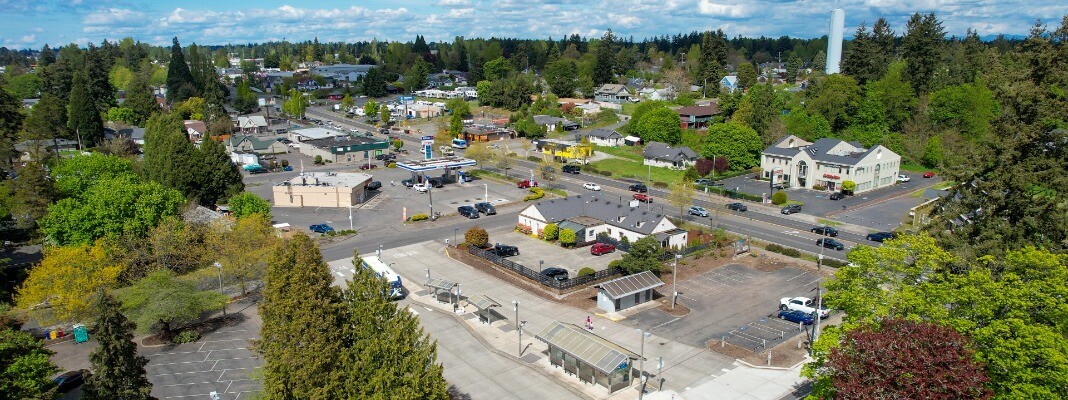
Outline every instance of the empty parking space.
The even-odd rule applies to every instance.
[[[572,249],[566,249],[555,243],[551,243],[540,240],[515,232],[506,233],[490,236],[491,243],[499,243],[517,246],[520,252],[518,256],[509,257],[512,261],[533,269],[553,267],[563,268],[569,271],[569,277],[575,277],[580,269],[587,267],[597,270],[605,269],[611,261],[622,258],[622,251],[617,251],[599,256],[591,254],[589,246]]]
[[[217,392],[222,399],[244,399],[261,387],[251,377],[263,363],[249,350],[250,340],[258,336],[259,327],[252,320],[246,319],[241,322],[204,335],[198,342],[178,345],[141,348],[140,353],[150,360],[146,367],[147,377],[153,385],[152,395],[160,399],[209,398],[210,392]],[[255,307],[244,310],[246,315],[256,315]]]

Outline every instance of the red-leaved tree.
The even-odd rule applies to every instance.
[[[877,325],[858,328],[847,333],[840,346],[830,352],[827,365],[831,374],[836,399],[988,399],[992,393],[984,386],[988,379],[981,364],[975,360],[970,340],[950,328],[925,322],[918,322],[901,319],[888,319]]]
[[[714,166],[712,160],[703,158],[697,160],[694,167],[696,171],[699,175],[703,177],[708,175],[712,170]]]

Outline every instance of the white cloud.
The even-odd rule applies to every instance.
[[[441,7],[467,7],[471,5],[470,0],[440,0],[433,5]]]
[[[703,15],[718,17],[735,18],[744,18],[749,17],[752,11],[749,5],[745,4],[729,4],[717,3],[707,0],[700,0],[698,4],[698,12]]]
[[[36,34],[29,34],[31,35],[26,35],[21,37],[19,40],[20,43],[28,44],[33,43],[36,41]]]

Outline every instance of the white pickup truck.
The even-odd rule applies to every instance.
[[[811,314],[816,311],[815,305],[811,299],[804,297],[796,297],[792,298],[781,298],[780,303],[779,310],[795,310],[803,312],[807,314]],[[820,317],[823,318],[827,317],[829,311],[825,306],[820,308]]]

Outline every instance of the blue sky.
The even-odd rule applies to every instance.
[[[303,41],[317,36],[321,41],[399,40],[410,41],[419,33],[429,41],[450,40],[455,36],[482,37],[558,38],[575,33],[585,36],[598,36],[609,28],[621,36],[639,38],[721,28],[729,35],[817,37],[826,34],[829,11],[836,6],[846,9],[847,33],[861,23],[885,16],[897,32],[903,32],[906,19],[914,12],[936,12],[951,35],[962,35],[967,28],[975,28],[982,36],[999,34],[1026,35],[1037,18],[1056,27],[1068,10],[1068,0],[1002,1],[972,0],[809,0],[787,1],[746,0],[480,0],[356,1],[189,0],[180,2],[131,0],[0,0],[0,46],[15,48],[39,48],[44,44],[59,45],[130,37],[153,44],[169,44],[171,36],[178,36],[183,43],[220,44],[278,40]]]

